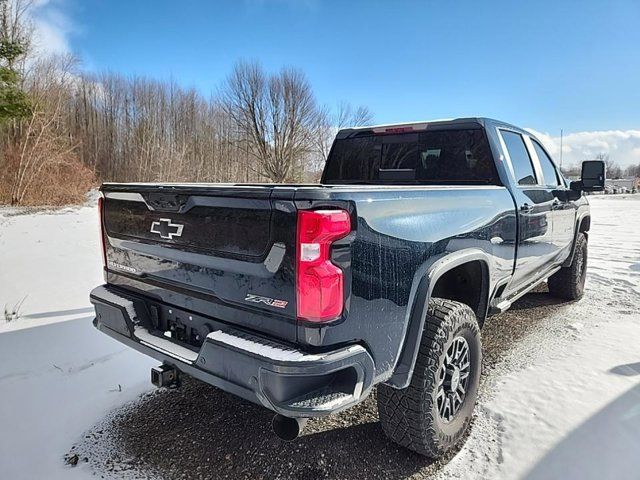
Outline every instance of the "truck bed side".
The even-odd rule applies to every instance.
[[[357,214],[357,234],[352,244],[349,266],[351,285],[345,320],[337,325],[310,328],[301,323],[298,327],[298,340],[305,344],[326,345],[360,341],[370,349],[374,358],[377,376],[388,377],[397,366],[415,307],[422,311],[425,295],[419,289],[423,279],[435,281],[434,275],[441,263],[452,262],[454,258],[482,259],[487,276],[486,281],[487,294],[509,278],[513,270],[516,240],[516,223],[513,199],[505,187],[492,186],[374,187],[345,186],[330,188],[299,188],[295,196],[297,206],[304,207],[348,199]],[[482,319],[487,311],[478,314]]]

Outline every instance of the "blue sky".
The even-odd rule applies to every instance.
[[[83,68],[174,79],[185,86],[194,86],[205,94],[215,90],[238,59],[259,59],[268,70],[276,70],[284,65],[298,67],[306,73],[320,102],[331,105],[341,100],[370,107],[378,123],[473,115],[491,116],[557,136],[562,127],[565,132],[640,131],[640,0],[587,1],[389,1],[273,0],[211,1],[40,0],[46,2],[36,17],[62,35],[60,48],[76,53],[83,61]]]

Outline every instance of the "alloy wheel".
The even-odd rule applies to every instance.
[[[445,354],[444,360],[438,371],[438,381],[436,399],[436,403],[440,417],[446,423],[451,422],[459,411],[465,399],[469,378],[471,364],[470,363],[470,351],[468,343],[464,337],[458,335],[451,343]]]

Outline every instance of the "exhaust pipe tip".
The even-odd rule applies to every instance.
[[[274,432],[281,440],[288,441],[293,441],[300,435],[308,419],[306,418],[297,418],[287,417],[277,413],[273,418],[272,423],[272,428]]]

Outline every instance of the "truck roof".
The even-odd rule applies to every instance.
[[[401,123],[345,128],[338,131],[336,138],[341,139],[365,132],[378,133],[405,133],[413,131],[420,131],[429,128],[459,128],[499,126],[508,128],[522,133],[531,134],[516,126],[499,120],[484,117],[463,117],[451,119],[440,119]]]

